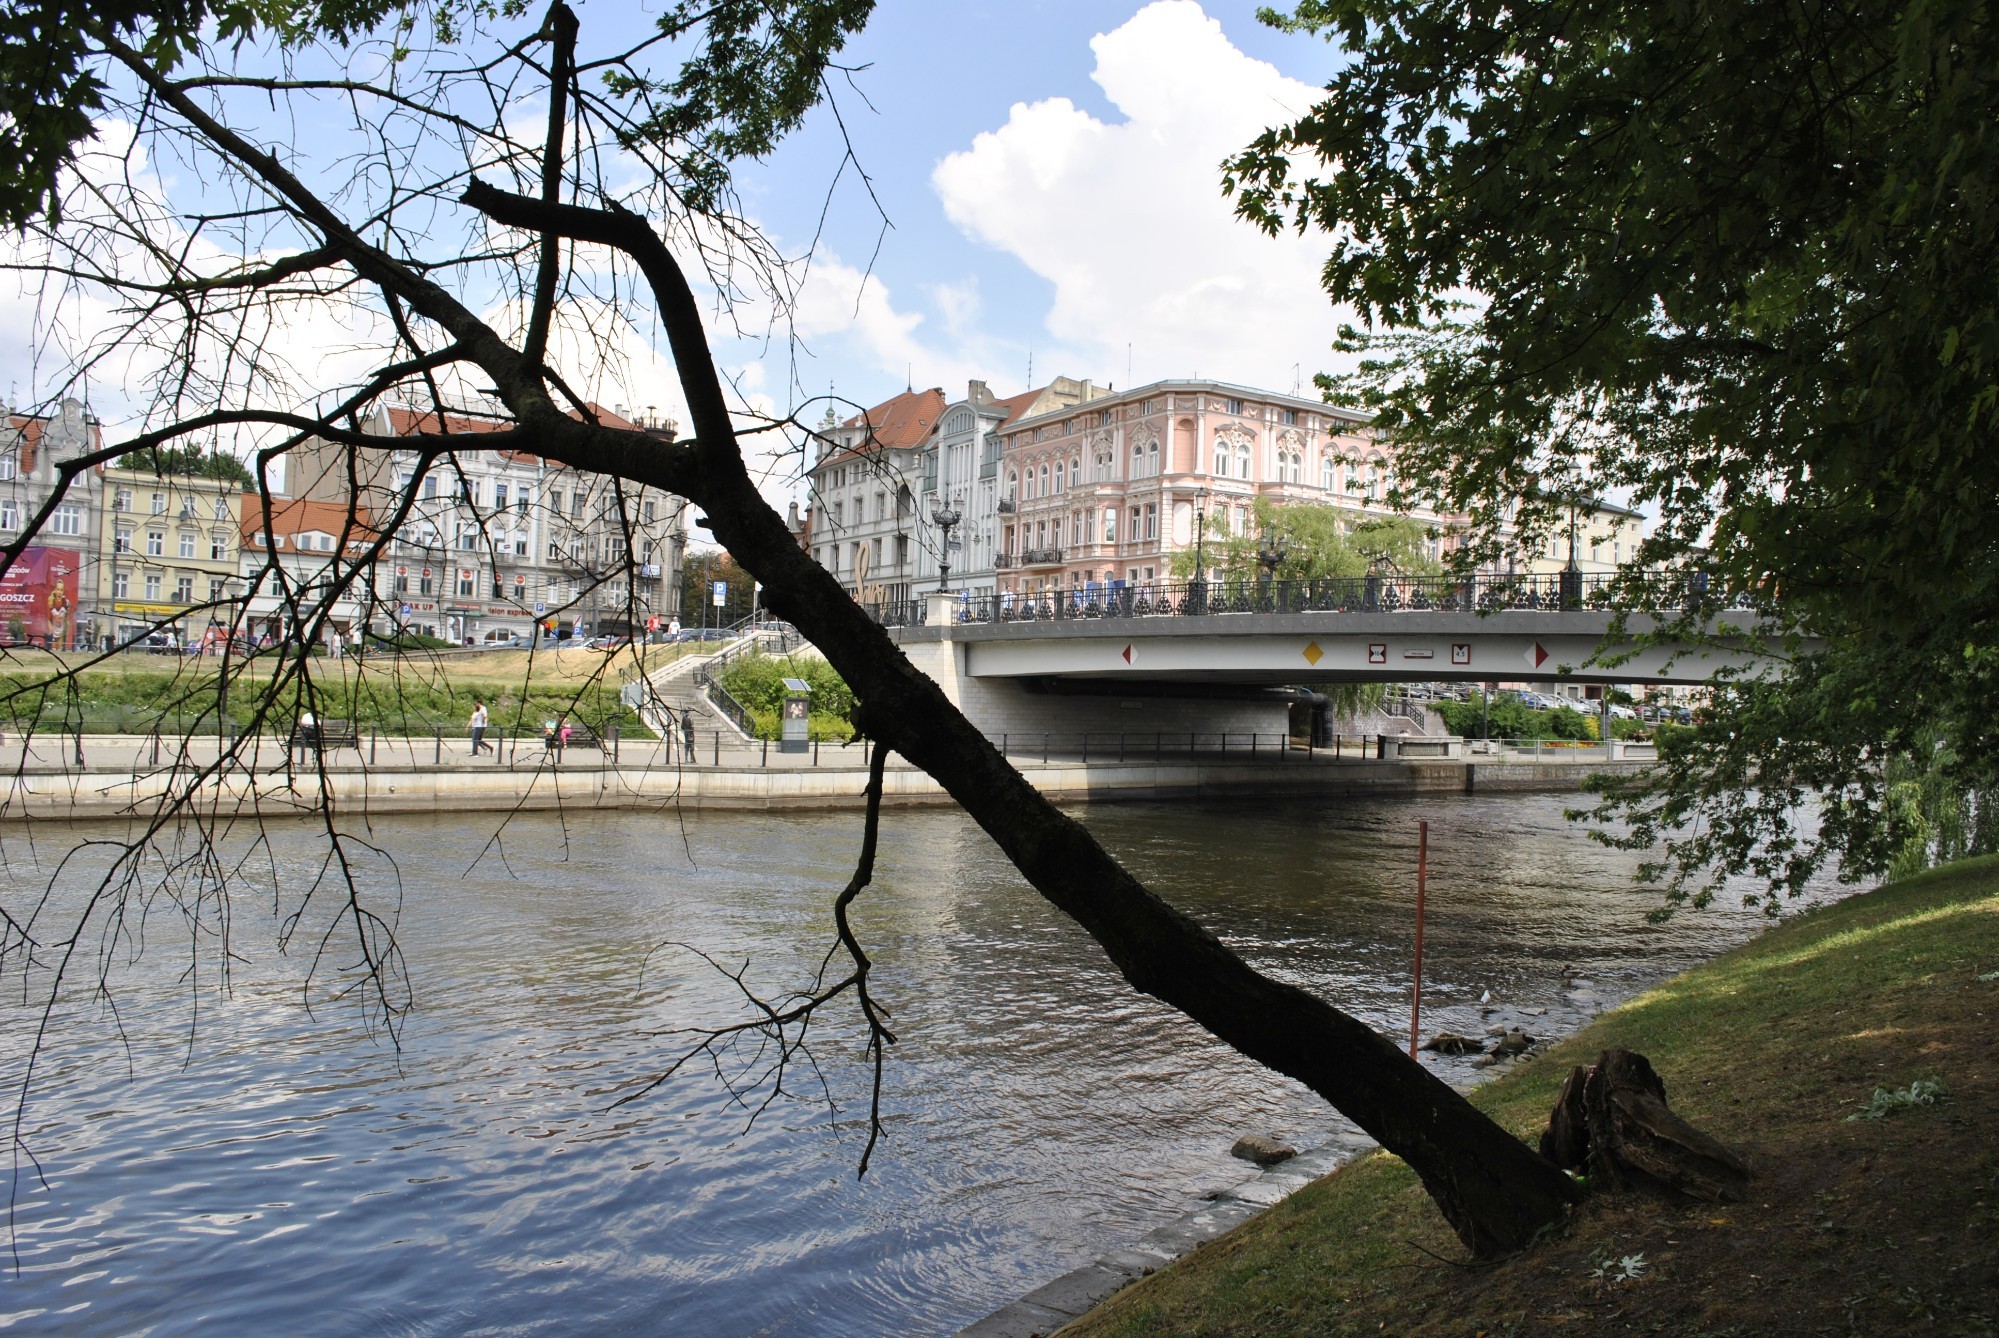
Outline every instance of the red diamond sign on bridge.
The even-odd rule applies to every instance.
[[[1526,652],[1525,657],[1530,667],[1538,669],[1550,658],[1550,654],[1538,641],[1531,644],[1530,649]]]

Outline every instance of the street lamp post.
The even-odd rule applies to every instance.
[[[932,519],[942,531],[942,540],[940,546],[940,579],[938,589],[940,593],[948,592],[949,557],[952,529],[961,522],[962,516],[959,511],[941,502],[932,510]]]
[[[1573,501],[1569,509],[1568,559],[1560,578],[1561,588],[1561,607],[1565,609],[1579,608],[1582,601],[1582,577],[1577,556],[1577,508]]]
[[[218,759],[227,745],[228,724],[227,709],[227,695],[229,684],[229,659],[236,629],[238,605],[244,601],[247,588],[246,582],[241,577],[231,577],[224,580],[225,618],[224,635],[218,661]]]
[[[1260,538],[1255,555],[1259,568],[1261,602],[1268,608],[1271,587],[1276,569],[1289,553],[1282,535],[1270,535]]]
[[[1188,600],[1191,606],[1190,612],[1196,614],[1205,613],[1207,590],[1204,556],[1205,516],[1205,505],[1208,495],[1205,488],[1196,494],[1196,565],[1193,578],[1189,583]]]

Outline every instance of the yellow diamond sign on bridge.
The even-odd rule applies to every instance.
[[[1303,655],[1309,665],[1315,666],[1324,655],[1323,651],[1316,641],[1312,641],[1304,648]]]

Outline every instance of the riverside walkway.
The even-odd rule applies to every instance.
[[[9,737],[0,747],[0,820],[147,817],[178,801],[199,810],[284,815],[343,809],[371,813],[453,811],[485,813],[570,807],[631,808],[844,808],[861,804],[870,745],[821,742],[794,754],[724,728],[665,738],[624,739],[611,731],[598,747],[546,748],[539,734],[513,738],[488,732],[493,751],[474,757],[464,737],[388,735],[362,730],[354,747],[292,748],[284,737],[239,738],[51,734]],[[1329,747],[1307,747],[1278,734],[1143,734],[998,736],[992,740],[1041,791],[1064,801],[1271,795],[1573,788],[1591,771],[1636,772],[1643,759],[1600,748],[1461,744],[1457,756],[1394,756],[1395,744],[1348,737]],[[896,756],[886,769],[885,802],[897,805],[951,803],[932,779]]]

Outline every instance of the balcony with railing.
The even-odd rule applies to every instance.
[[[1020,555],[1020,566],[1029,567],[1059,565],[1064,561],[1064,549],[1057,547],[1025,549]]]

